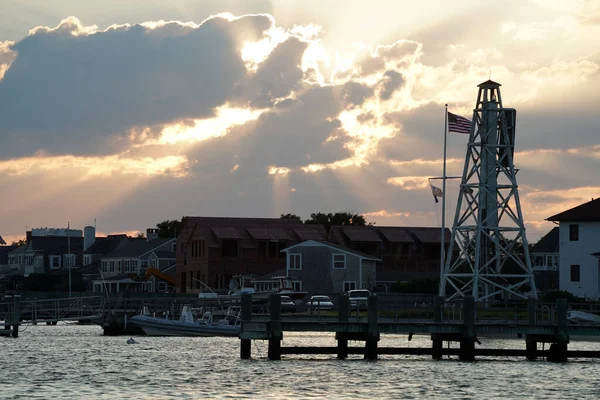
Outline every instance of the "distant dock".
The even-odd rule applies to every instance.
[[[531,299],[524,305],[527,309],[499,308],[475,304],[472,297],[465,297],[461,303],[446,304],[442,297],[435,298],[431,318],[404,317],[399,310],[379,309],[377,296],[369,297],[365,311],[351,317],[349,298],[344,295],[338,300],[338,316],[282,315],[279,295],[271,295],[269,315],[252,315],[252,296],[245,293],[242,298],[242,330],[240,334],[240,355],[242,359],[251,359],[251,340],[268,340],[268,360],[280,360],[282,355],[295,354],[336,354],[338,359],[345,359],[350,354],[363,354],[366,360],[376,360],[379,355],[389,354],[404,355],[429,355],[438,361],[445,355],[457,355],[460,360],[473,361],[478,356],[513,356],[532,361],[542,357],[549,361],[564,362],[571,358],[600,358],[600,351],[568,351],[569,335],[600,337],[600,325],[569,324],[567,319],[568,305],[566,299],[558,299],[556,304],[542,305]],[[287,347],[281,346],[284,332],[333,332],[338,345],[334,347],[305,346]],[[413,334],[427,334],[431,336],[432,346],[426,348],[404,347],[379,347],[378,343],[382,334],[405,334],[411,339]],[[477,349],[478,335],[498,335],[524,338],[524,349]],[[348,347],[348,340],[365,342],[364,347]],[[459,342],[460,348],[444,348],[444,342]],[[547,350],[538,350],[538,342],[551,344]],[[523,306],[523,303],[514,303],[513,307]]]

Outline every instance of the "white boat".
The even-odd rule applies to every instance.
[[[600,316],[595,314],[578,311],[568,311],[567,316],[568,321],[573,322],[579,323],[596,324],[600,324]]]
[[[211,312],[205,312],[200,319],[195,319],[190,307],[186,305],[183,309],[179,320],[173,320],[145,315],[138,315],[131,318],[130,323],[140,327],[147,336],[200,336],[207,337],[220,336],[237,337],[241,330],[239,312],[237,315],[230,310],[224,318],[215,323]]]

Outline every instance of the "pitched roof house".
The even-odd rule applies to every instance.
[[[264,275],[286,267],[285,254],[281,250],[299,242],[310,239],[323,240],[327,238],[323,225],[304,225],[299,220],[272,218],[234,218],[212,217],[185,217],[182,221],[182,228],[177,239],[177,292],[200,292],[205,284],[213,289],[226,291],[232,278],[237,275],[246,274]]]
[[[600,262],[594,254],[600,252],[600,204],[600,198],[582,204],[547,218],[547,220],[559,223],[559,285],[561,290],[565,290],[582,297],[595,299],[600,298]]]
[[[436,227],[402,227],[376,226],[332,226],[329,233],[329,241],[351,249],[365,253],[383,260],[377,264],[377,281],[382,284],[389,284],[399,281],[407,281],[412,279],[425,277],[438,278],[440,273],[440,257],[441,229]],[[450,242],[450,230],[445,228],[444,245],[446,252]]]

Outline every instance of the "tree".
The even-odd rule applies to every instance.
[[[24,239],[20,239],[16,241],[14,241],[10,244],[18,247],[19,247],[26,244],[26,240]]]
[[[173,238],[177,236],[181,230],[182,220],[166,220],[155,225],[158,229],[158,236],[164,238]]]
[[[367,221],[362,215],[344,211],[333,213],[324,214],[326,213],[313,213],[310,215],[310,219],[306,220],[304,224],[319,224],[324,225],[327,231],[329,231],[331,226],[337,225],[348,226],[363,226],[367,225]]]
[[[301,222],[302,222],[302,218],[295,214],[288,213],[286,214],[281,214],[279,218],[282,219],[297,220]]]

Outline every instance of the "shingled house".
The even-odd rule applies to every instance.
[[[382,260],[377,263],[377,283],[388,286],[398,281],[408,281],[418,278],[438,278],[440,274],[440,257],[441,229],[434,227],[392,227],[370,226],[334,226],[330,229],[328,239],[332,243],[349,248]],[[450,229],[445,229],[445,251],[447,251],[450,243]]]
[[[253,274],[258,276],[268,274],[286,268],[286,258],[283,249],[306,240],[326,240],[326,231],[322,225],[304,225],[299,220],[268,218],[183,217],[182,228],[177,240],[176,261],[177,291],[181,293],[200,292],[206,285],[216,290],[226,291],[232,278],[237,275]]]
[[[578,296],[594,299],[600,298],[600,262],[598,258],[600,251],[600,244],[598,240],[600,233],[600,198],[598,198],[550,217],[546,220],[559,223],[559,281],[560,289],[568,291]]]

